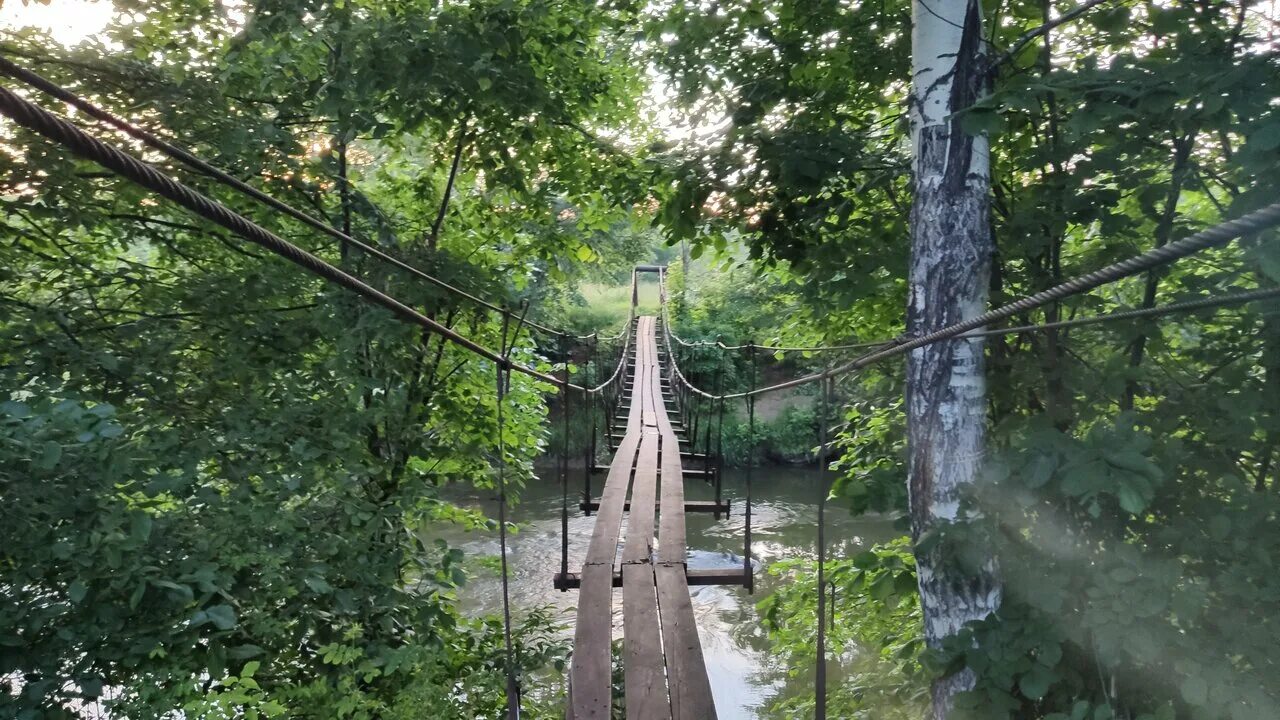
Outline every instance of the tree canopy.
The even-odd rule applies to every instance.
[[[449,502],[449,486],[491,488],[499,451],[493,366],[311,277],[7,121],[0,144],[0,715],[81,718],[101,698],[121,717],[497,717],[502,710],[502,624],[458,607],[462,553],[430,537],[447,522],[492,529],[494,521]],[[254,3],[116,0],[113,24],[71,48],[32,28],[0,29],[0,53],[345,232],[513,312],[578,332],[615,332],[620,319],[584,310],[586,283],[613,283],[656,253],[671,259],[674,321],[689,338],[806,346],[893,338],[904,330],[913,188],[910,122],[912,3],[822,0],[568,3],[545,0],[288,0]],[[1280,715],[1275,558],[1280,550],[1280,309],[1274,301],[1152,320],[992,337],[986,343],[989,446],[984,473],[952,526],[832,562],[829,575],[849,601],[836,638],[868,650],[831,689],[831,717],[876,717],[886,696],[921,710],[927,679],[967,668],[977,684],[956,702],[962,717],[1238,719]],[[985,95],[957,115],[965,132],[990,138],[991,301],[998,305],[1273,202],[1280,191],[1280,59],[1276,5],[1258,0],[1120,0],[1074,4],[984,0]],[[853,513],[907,513],[904,367],[891,361],[840,380],[835,498]],[[74,113],[92,131],[441,322],[496,349],[505,339],[502,318],[258,204]],[[1275,230],[1023,316],[1028,324],[1161,304],[1280,283]],[[923,647],[914,550],[973,571],[994,560],[1005,592],[1000,610],[934,651]],[[545,425],[553,388],[514,375],[500,447],[518,486],[553,439]],[[761,605],[780,656],[812,664],[812,562],[796,561],[772,569],[798,579]],[[536,610],[518,615],[519,668],[549,681],[524,698],[533,717],[561,715],[559,619]],[[514,353],[521,363],[588,376],[592,364],[526,327]],[[842,355],[779,352],[759,360],[776,378],[827,367]],[[706,381],[719,361],[726,388],[746,387],[746,360],[708,357],[690,376]],[[787,698],[771,710],[784,718],[812,713],[808,700]],[[810,412],[790,446],[803,445],[822,419]],[[661,243],[690,249],[682,264]]]

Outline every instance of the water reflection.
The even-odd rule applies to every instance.
[[[767,468],[754,471],[752,556],[756,569],[756,596],[739,587],[693,587],[691,594],[711,683],[720,717],[725,720],[753,718],[770,697],[789,691],[784,687],[785,672],[771,656],[755,603],[773,590],[776,581],[766,572],[771,564],[781,559],[816,556],[816,511],[820,490],[818,472],[809,469]],[[522,529],[509,539],[510,592],[514,609],[550,605],[562,609],[571,628],[577,591],[562,593],[552,588],[552,577],[560,567],[560,488],[553,475],[528,487],[511,517]],[[743,525],[744,475],[739,471],[726,471],[722,490],[734,509],[730,518],[717,520],[709,514],[690,514],[686,521],[691,568],[739,568],[743,561]],[[829,553],[838,558],[898,535],[889,521],[875,518],[852,518],[837,507],[828,512]],[[481,573],[462,591],[464,605],[481,614],[500,610],[500,585],[495,573]],[[571,495],[568,529],[570,571],[580,570],[595,520],[576,511],[577,495]],[[471,556],[497,555],[499,548],[496,536],[458,531],[440,535]],[[715,497],[709,485],[690,480],[686,484],[688,499],[709,500]],[[493,499],[475,495],[453,499],[496,515]],[[621,637],[621,589],[615,590],[614,635]],[[570,483],[572,494],[581,487],[581,470],[573,470]]]

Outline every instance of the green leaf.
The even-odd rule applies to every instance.
[[[79,681],[80,690],[84,697],[91,699],[95,699],[101,696],[104,683],[101,677],[86,677]]]
[[[147,542],[150,537],[153,525],[153,520],[151,516],[145,512],[135,512],[131,517],[131,523],[130,534],[133,539],[138,542]]]
[[[1181,694],[1184,700],[1191,705],[1202,706],[1208,702],[1208,686],[1206,680],[1196,674],[1183,679],[1180,688]]]
[[[1057,643],[1049,643],[1040,647],[1036,656],[1038,662],[1048,668],[1053,668],[1059,663],[1063,655],[1062,646]]]
[[[207,608],[203,611],[209,620],[220,630],[231,630],[236,626],[237,622],[235,611],[231,606],[224,604],[220,604]]]
[[[1128,26],[1130,19],[1130,8],[1126,6],[1108,8],[1104,6],[1090,16],[1095,27],[1105,32],[1118,32],[1123,30]]]
[[[1031,488],[1037,488],[1043,486],[1050,480],[1057,465],[1056,460],[1053,456],[1040,454],[1033,463],[1026,477],[1025,484]]]
[[[1117,487],[1117,496],[1120,506],[1127,512],[1134,515],[1140,515],[1146,508],[1146,500],[1140,492],[1129,484],[1122,484]]]
[[[1115,467],[1147,478],[1153,481],[1159,481],[1162,476],[1160,469],[1145,456],[1133,449],[1120,452],[1107,452],[1104,457],[1107,463]]]
[[[113,438],[122,435],[124,431],[123,427],[115,423],[108,423],[102,425],[97,431],[99,436],[105,438]]]
[[[1275,122],[1261,128],[1253,133],[1249,138],[1249,149],[1262,152],[1268,152],[1275,149],[1280,146],[1280,122]]]
[[[78,604],[84,599],[88,591],[87,585],[82,580],[77,580],[72,582],[68,589],[68,596],[72,602]]]
[[[1209,533],[1211,538],[1216,541],[1220,542],[1226,539],[1230,533],[1232,525],[1231,520],[1227,515],[1219,514],[1209,520]]]
[[[264,650],[260,646],[249,644],[235,646],[228,649],[227,654],[228,658],[234,660],[243,660],[263,654]]]
[[[29,417],[31,413],[30,407],[24,403],[15,401],[5,401],[0,404],[0,411],[13,418],[20,419]]]
[[[1055,673],[1043,666],[1037,665],[1019,678],[1019,688],[1026,697],[1036,700],[1043,698],[1051,685],[1057,677]]]
[[[35,461],[35,467],[40,470],[52,470],[58,465],[63,453],[61,445],[52,441],[48,441],[43,444],[40,452]]]
[[[1005,124],[1004,120],[1000,113],[990,108],[976,108],[964,112],[960,117],[961,128],[970,135],[986,135],[991,136],[999,134],[1004,128]]]

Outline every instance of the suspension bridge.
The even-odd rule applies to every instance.
[[[571,572],[567,550],[568,486],[567,453],[561,455],[562,551],[560,571],[552,580],[559,589],[579,592],[566,712],[569,718],[612,718],[615,708],[612,649],[615,588],[622,588],[622,668],[627,718],[642,720],[717,717],[689,594],[689,586],[720,583],[752,589],[750,464],[743,512],[743,567],[731,571],[699,572],[688,569],[685,524],[688,512],[730,513],[720,490],[720,434],[727,401],[743,402],[749,427],[754,430],[756,398],[762,394],[817,383],[824,416],[834,378],[935,343],[1190,312],[1280,297],[1278,287],[1253,288],[1184,302],[1041,324],[1000,325],[1032,310],[1162,266],[1280,224],[1280,203],[1275,203],[954,324],[878,341],[819,347],[780,347],[689,342],[672,330],[661,266],[640,266],[632,276],[632,314],[616,341],[621,345],[613,374],[592,387],[571,382],[569,352],[575,342],[595,349],[599,335],[578,336],[527,320],[527,307],[518,312],[484,300],[238,180],[187,151],[0,56],[0,73],[27,86],[21,93],[0,85],[0,112],[20,126],[151,191],[409,323],[462,347],[494,365],[499,427],[503,427],[503,401],[513,372],[527,375],[561,395],[562,421],[568,426],[573,401],[590,410],[593,428],[579,509],[596,517],[584,564]],[[31,90],[45,94],[129,135],[145,146],[271,209],[501,317],[503,325],[501,348],[493,350],[291,242],[30,99]],[[700,387],[681,369],[681,352],[709,344],[721,352],[746,351],[754,361],[756,351],[867,351],[812,374],[758,388],[753,371],[749,387],[735,392]],[[507,487],[499,432],[498,479],[508,718],[520,717],[521,685],[513,659],[506,545]],[[552,337],[564,356],[559,376],[513,361],[512,351],[524,329]],[[659,275],[661,315],[636,316],[637,277],[644,272]],[[685,498],[685,478],[707,479],[716,490],[713,501],[691,501]],[[825,499],[820,505],[817,525],[818,589],[823,588]],[[824,718],[825,663],[819,661],[814,679],[817,717]],[[818,591],[817,658],[824,658],[825,593]],[[596,466],[595,437],[603,435],[614,453],[608,466]],[[826,469],[825,424],[820,423],[819,465]],[[592,493],[592,473],[607,476],[598,498]]]

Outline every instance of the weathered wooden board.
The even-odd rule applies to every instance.
[[[579,597],[573,656],[571,661],[572,717],[581,720],[589,719],[610,720],[612,707],[611,660],[612,615],[611,608],[612,593],[612,565],[595,565],[584,565]]]
[[[614,456],[601,498],[600,505],[581,576],[573,654],[570,669],[570,684],[573,689],[570,699],[570,716],[579,720],[610,720],[612,709],[611,660],[613,572],[624,509],[641,438],[639,398],[633,393],[632,410],[629,417],[628,430]]]
[[[624,648],[623,661],[627,720],[669,720],[672,716],[668,691],[653,565],[648,562],[623,564]]]
[[[608,720],[612,711],[611,683],[612,587],[619,583],[623,589],[623,658],[628,718],[632,720],[708,720],[716,717],[691,602],[686,563],[686,537],[682,458],[679,440],[670,420],[653,316],[638,318],[634,360],[630,367],[625,433],[615,436],[619,443],[598,506],[598,515],[582,573],[576,579],[580,592],[567,718]],[[620,573],[614,570],[624,511],[629,513]],[[652,551],[657,543],[657,563]]]
[[[698,634],[683,565],[659,563],[655,567],[658,598],[673,720],[713,720],[717,717]]]
[[[660,501],[660,521],[658,539],[658,562],[681,563],[686,562],[686,545],[687,541],[684,490],[684,476],[680,453],[665,415],[659,421],[659,430],[662,436],[660,467],[661,490]]]

